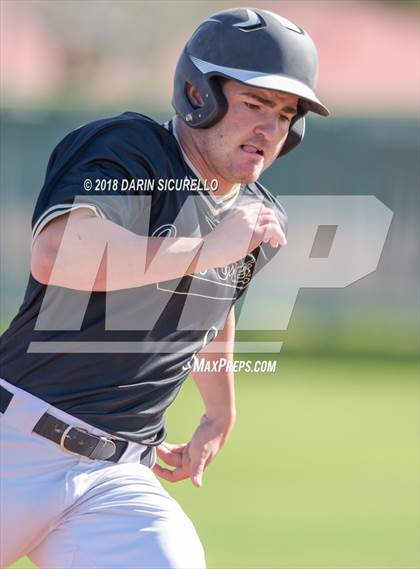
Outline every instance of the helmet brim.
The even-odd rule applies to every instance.
[[[204,74],[208,76],[216,75],[232,79],[251,86],[279,91],[295,95],[306,101],[308,110],[325,117],[330,115],[329,111],[317,97],[312,89],[305,84],[297,80],[285,75],[275,74],[267,74],[255,71],[221,66],[190,56],[193,63]]]

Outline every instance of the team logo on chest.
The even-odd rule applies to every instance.
[[[256,260],[254,255],[250,254],[243,259],[224,267],[214,268],[199,272],[187,275],[187,278],[191,279],[191,285],[185,290],[180,290],[179,281],[169,281],[156,283],[157,290],[174,294],[189,295],[220,300],[232,300],[235,296],[237,291],[241,291],[247,287],[251,279]],[[157,237],[171,237],[173,238],[177,236],[177,228],[172,224],[164,224],[158,228],[153,232],[152,236]],[[213,230],[220,221],[207,214],[205,220],[209,227]]]

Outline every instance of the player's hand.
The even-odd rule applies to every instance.
[[[153,468],[153,472],[158,476],[170,482],[177,482],[190,477],[190,470],[188,454],[188,443],[180,444],[173,444],[165,442],[156,447],[158,458],[168,465],[175,468],[174,469],[170,469],[163,467],[157,463]]]
[[[245,206],[239,206],[231,211],[204,240],[204,246],[201,254],[203,264],[212,267],[220,267],[228,265],[244,257],[262,243],[267,243],[276,248],[287,243],[285,235],[273,210],[264,206],[259,201]]]
[[[190,460],[190,477],[193,484],[198,488],[202,486],[202,481],[204,470],[212,461],[220,451],[231,431],[233,424],[215,419],[211,419],[203,414],[199,425],[196,429],[188,446],[188,452]]]
[[[204,470],[216,456],[222,447],[232,427],[216,419],[210,419],[205,414],[202,418],[189,443],[177,445],[167,443],[163,443],[157,447],[157,453],[159,458],[168,465],[174,467],[173,471],[158,464],[154,466],[153,470],[156,475],[170,482],[176,482],[187,478],[191,478],[192,483],[198,488],[202,486],[202,481]]]

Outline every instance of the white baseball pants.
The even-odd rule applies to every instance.
[[[151,470],[139,463],[140,455],[146,447],[131,442],[118,463],[91,460],[64,450],[58,445],[32,432],[34,425],[46,411],[72,425],[80,426],[97,435],[104,433],[1,379],[0,383],[14,395],[5,413],[0,415],[1,436],[0,459],[2,474],[1,482],[0,533],[1,568],[6,567],[25,554],[42,569],[205,569],[204,551],[192,523],[176,502],[163,488]]]

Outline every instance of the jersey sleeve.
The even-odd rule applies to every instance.
[[[48,164],[46,179],[36,205],[32,222],[32,235],[33,241],[50,221],[73,210],[84,208],[93,212],[96,216],[104,218],[133,231],[145,225],[142,219],[148,202],[151,198],[150,181],[153,177],[153,172],[148,160],[142,154],[136,140],[136,132],[131,132],[127,124],[97,133],[94,137],[87,138],[81,133],[74,133],[62,141],[54,151]]]

